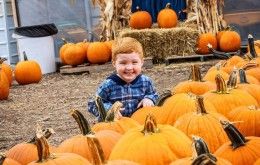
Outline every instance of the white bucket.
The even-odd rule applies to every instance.
[[[22,61],[24,60],[23,53],[24,52],[26,53],[28,60],[34,60],[38,62],[41,68],[42,74],[56,72],[56,65],[55,58],[54,43],[53,38],[52,36],[40,37],[29,37],[21,36],[13,33],[12,37],[17,39],[18,51],[19,56],[19,60]]]

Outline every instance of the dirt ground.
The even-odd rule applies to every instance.
[[[37,123],[45,128],[52,127],[56,133],[49,138],[50,143],[57,146],[59,144],[64,140],[72,136],[80,133],[77,125],[73,118],[70,115],[70,110],[75,109],[80,110],[90,122],[94,122],[94,117],[86,111],[88,98],[94,96],[97,87],[113,70],[108,70],[101,73],[95,73],[76,75],[63,75],[58,72],[44,75],[40,83],[21,86],[14,82],[10,90],[9,99],[4,101],[0,101],[0,152],[4,152],[16,144],[25,141],[27,141],[33,137]],[[155,65],[149,69],[144,69],[143,73],[150,76],[153,80],[159,95],[166,89],[170,89],[179,82],[188,79],[190,63],[185,63],[181,64],[172,64],[167,66],[163,65]],[[198,62],[201,66],[202,74],[211,66],[218,61],[203,62]]]

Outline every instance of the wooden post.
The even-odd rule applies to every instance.
[[[19,27],[20,26],[19,17],[19,12],[17,11],[17,7],[16,0],[11,0],[12,11],[13,15],[14,25],[15,27]]]

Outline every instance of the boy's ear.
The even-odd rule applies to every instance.
[[[112,60],[111,62],[112,62],[113,67],[115,67],[115,61]]]

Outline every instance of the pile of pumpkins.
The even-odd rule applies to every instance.
[[[76,43],[67,42],[64,38],[64,43],[61,47],[59,51],[60,59],[62,64],[67,65],[76,66],[87,62],[91,64],[103,64],[110,61],[111,59],[111,49],[113,41],[114,40],[101,42],[97,42],[99,41],[93,42],[84,41]]]
[[[96,101],[99,105],[100,118],[100,122],[90,125],[81,112],[74,110],[70,113],[79,125],[81,134],[66,138],[63,142],[56,147],[47,143],[47,139],[53,133],[47,129],[43,130],[39,129],[36,134],[36,137],[29,141],[17,144],[8,150],[2,160],[4,163],[8,161],[15,161],[19,164],[26,165],[51,164],[51,163],[67,165],[73,164],[118,165],[124,164],[128,165],[153,165],[202,164],[245,165],[256,165],[260,163],[260,77],[260,57],[254,48],[255,56],[251,53],[252,59],[244,59],[238,56],[225,60],[209,69],[204,77],[200,74],[200,69],[198,65],[191,65],[191,80],[183,81],[172,87],[172,90],[161,95],[154,107],[144,107],[138,110],[130,117],[117,117],[120,106],[114,104],[108,112],[103,108],[102,103],[98,97]],[[229,67],[233,68],[229,73]]]
[[[10,64],[5,63],[6,59],[0,57],[0,100],[4,100],[8,99],[9,94],[9,90],[12,84],[14,78],[16,80],[19,85],[25,85],[33,83],[39,83],[42,77],[42,74],[40,66],[37,61],[33,60],[29,60],[27,59],[25,54],[24,53],[25,60],[17,63],[14,69],[9,65]]]

